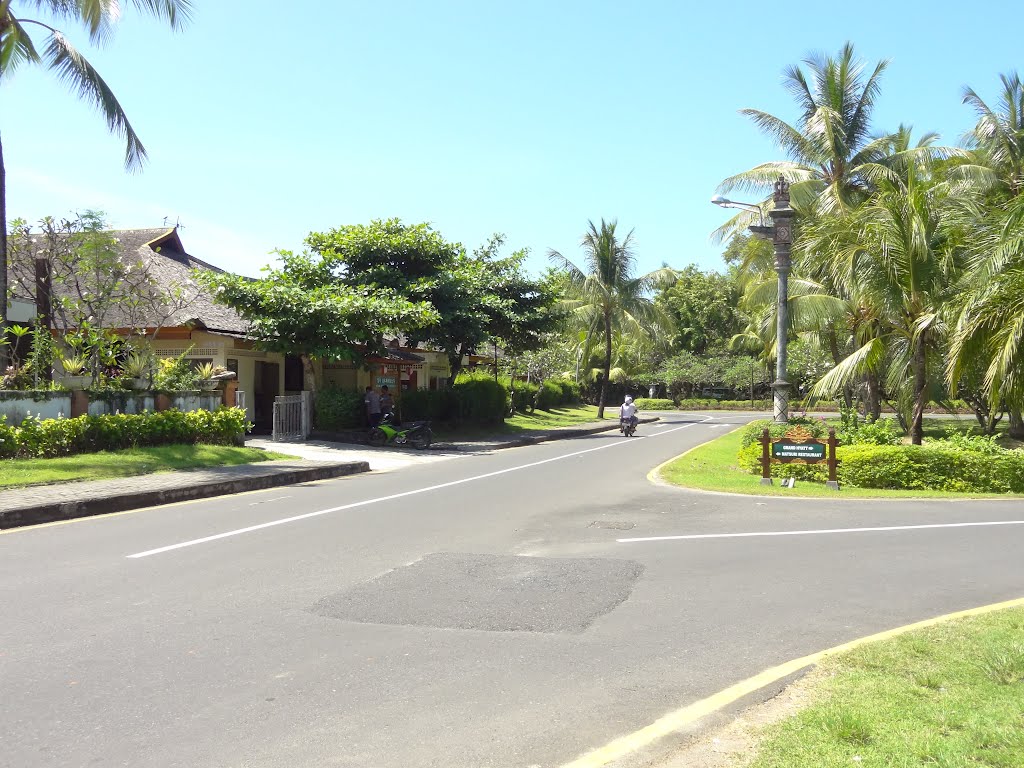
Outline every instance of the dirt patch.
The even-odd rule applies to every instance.
[[[668,758],[652,764],[649,768],[745,768],[750,765],[756,755],[761,736],[765,728],[781,721],[813,703],[818,695],[814,692],[827,673],[814,669],[771,699],[742,711],[729,724],[705,732],[676,751]]]

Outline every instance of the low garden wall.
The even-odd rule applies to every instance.
[[[149,392],[128,391],[124,392],[105,392],[101,395],[92,395],[88,390],[60,391],[47,390],[31,391],[10,390],[0,392],[0,420],[10,424],[19,424],[28,416],[44,419],[64,418],[86,414],[94,416],[118,413],[131,414],[172,409],[187,412],[202,410],[216,411],[224,403],[221,391],[196,391],[160,394]]]
[[[70,416],[72,411],[71,393],[64,391],[0,391],[0,418],[1,422],[4,418],[8,424],[19,423],[30,415],[45,419],[51,419]]]

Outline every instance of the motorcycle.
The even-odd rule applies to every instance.
[[[369,435],[369,445],[376,447],[381,447],[388,444],[401,445],[407,444],[417,449],[422,450],[428,448],[432,441],[432,434],[429,421],[413,422],[406,426],[395,425],[393,415],[385,414],[380,424],[372,429]]]
[[[630,437],[634,435],[636,430],[637,425],[635,419],[629,418],[620,418],[620,433],[625,436]]]

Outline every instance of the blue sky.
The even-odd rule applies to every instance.
[[[721,248],[708,236],[728,215],[708,202],[721,178],[781,155],[737,110],[754,106],[793,121],[796,110],[779,82],[782,69],[813,51],[835,52],[849,39],[867,62],[891,58],[875,120],[878,131],[906,122],[954,144],[975,119],[959,99],[968,83],[989,101],[997,98],[999,73],[1021,67],[1017,2],[992,2],[970,8],[953,2],[765,3],[601,2],[352,2],[342,0],[296,3],[197,1],[194,23],[177,35],[128,8],[112,42],[99,50],[72,33],[118,96],[149,152],[150,161],[140,175],[123,171],[123,142],[107,133],[102,119],[45,72],[24,69],[0,86],[0,125],[8,173],[8,214],[32,219],[90,208],[101,210],[119,228],[154,227],[180,220],[182,240],[194,255],[235,271],[255,275],[274,248],[299,249],[308,231],[396,216],[410,222],[429,221],[448,238],[474,248],[495,231],[507,235],[509,249],[528,247],[533,271],[545,268],[550,247],[574,259],[588,219],[616,218],[624,229],[634,228],[639,270],[671,264],[719,268]],[[32,3],[14,0],[15,10],[29,16]]]

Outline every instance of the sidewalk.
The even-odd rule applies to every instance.
[[[369,471],[367,461],[315,461],[298,458],[251,464],[159,473],[107,480],[72,482],[0,491],[0,529],[71,519],[187,500],[205,498],[318,480]],[[275,443],[277,450],[287,453],[287,447]]]
[[[484,452],[531,445],[552,440],[574,438],[607,431],[617,431],[619,427],[618,419],[613,417],[598,421],[544,430],[525,430],[515,434],[503,433],[484,434],[470,438],[451,440],[438,440],[430,446],[429,452],[439,451]],[[336,432],[314,432],[313,437],[315,442],[325,445],[365,445],[368,434],[367,429]],[[639,417],[639,424],[646,424],[661,420],[659,416],[648,415]],[[280,443],[258,444],[248,440],[246,444],[258,447],[276,446],[280,450],[285,450]],[[389,447],[378,450],[393,451],[397,449]]]

